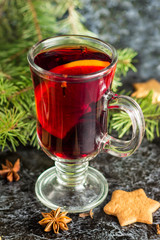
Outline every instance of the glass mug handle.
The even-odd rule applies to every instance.
[[[129,116],[131,120],[132,124],[132,135],[131,140],[126,141],[118,139],[115,138],[107,134],[104,138],[103,141],[103,151],[104,151],[112,155],[120,157],[126,157],[134,153],[134,152],[140,145],[144,135],[145,129],[145,123],[143,114],[141,109],[137,102],[130,97],[127,96],[114,94],[113,92],[109,91],[105,96],[105,110],[109,110],[116,109],[121,110],[127,113]]]

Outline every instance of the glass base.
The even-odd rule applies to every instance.
[[[46,206],[51,209],[56,209],[60,206],[62,211],[66,211],[72,213],[84,212],[94,208],[103,202],[107,195],[108,191],[108,185],[107,181],[101,173],[93,168],[89,167],[85,178],[83,182],[74,186],[67,186],[60,183],[57,177],[56,167],[52,167],[47,170],[41,174],[36,183],[35,189],[38,199]]]

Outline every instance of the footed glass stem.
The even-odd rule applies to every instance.
[[[106,197],[108,192],[108,186],[107,181],[102,174],[98,171],[88,166],[88,162],[84,163],[67,164],[56,162],[54,167],[50,168],[41,174],[37,181],[35,186],[36,194],[40,201],[46,206],[52,209],[57,209],[59,206],[63,210],[74,213],[82,212],[87,211],[94,208],[100,204]]]

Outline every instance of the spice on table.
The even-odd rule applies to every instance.
[[[0,170],[0,175],[5,178],[10,182],[14,181],[18,181],[20,178],[19,174],[18,173],[20,169],[20,159],[16,159],[18,160],[14,163],[14,166],[10,161],[6,160],[6,165],[2,164],[1,163],[2,167],[2,170]]]
[[[58,234],[59,233],[59,229],[64,230],[68,230],[67,222],[68,223],[72,221],[72,219],[65,215],[69,212],[60,212],[60,208],[59,208],[55,210],[53,210],[49,213],[41,213],[44,218],[40,221],[38,223],[43,226],[46,226],[44,230],[46,232],[48,232],[52,230],[53,228],[54,233]]]
[[[157,234],[160,234],[160,227],[158,223],[156,226],[157,230]]]
[[[91,216],[89,217],[93,218],[93,212],[91,208],[90,212],[82,213],[79,214],[79,217],[84,218],[88,216]]]
[[[91,218],[93,218],[93,214],[94,214],[92,210],[92,208],[89,213]]]

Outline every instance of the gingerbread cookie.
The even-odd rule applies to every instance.
[[[159,82],[155,79],[151,79],[146,82],[134,83],[133,85],[136,91],[132,94],[132,96],[138,98],[142,98],[147,96],[151,90],[153,91],[152,102],[153,104],[158,103],[160,104],[160,82]]]
[[[129,224],[137,222],[141,222],[149,224],[153,224],[153,220],[152,213],[154,212],[160,207],[160,203],[147,197],[143,189],[139,189],[131,192],[127,192],[122,190],[115,190],[112,195],[111,201],[104,207],[104,212],[107,214],[117,216],[118,219],[121,226],[125,226]]]

